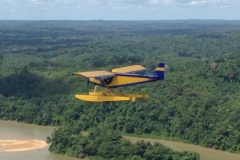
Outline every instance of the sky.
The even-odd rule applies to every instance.
[[[240,20],[240,0],[0,0],[0,20],[100,20],[98,19],[105,20],[168,20],[191,19],[212,19],[235,20]]]

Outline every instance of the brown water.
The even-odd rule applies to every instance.
[[[52,127],[34,125],[15,122],[9,121],[4,121],[0,120],[0,140],[9,139],[15,139],[19,140],[34,139],[43,140],[45,141],[47,136],[50,136],[54,128]],[[143,138],[139,138],[127,136],[123,137],[127,139],[134,143],[139,140],[149,141],[152,143],[158,142],[162,144],[171,148],[176,151],[193,151],[199,153],[201,157],[201,160],[240,160],[240,154],[234,154],[227,152],[206,148],[195,145],[188,144],[179,142],[169,141],[159,139]],[[0,160],[78,160],[80,159],[65,157],[67,156],[57,155],[53,154],[48,151],[48,147],[37,150],[18,152],[0,152]]]
[[[9,121],[4,121],[0,120],[0,140],[6,140],[10,139],[19,140],[28,140],[32,139],[43,140],[45,141],[47,136],[50,136],[52,132],[55,129],[52,127],[48,127],[21,123]],[[48,151],[48,147],[46,147],[41,149],[35,150],[16,152],[1,152],[0,150],[0,160],[80,160],[75,158],[70,158],[66,156],[58,155],[53,154]]]
[[[200,153],[200,160],[240,160],[240,154],[234,154],[227,152],[212,149],[203,147],[196,145],[189,144],[178,142],[170,141],[159,139],[144,138],[140,138],[128,136],[122,136],[125,138],[129,140],[134,143],[141,140],[148,141],[152,144],[153,144],[156,142],[160,143],[165,146],[169,147],[176,151],[193,151],[198,153],[199,155]]]

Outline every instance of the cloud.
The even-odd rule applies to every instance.
[[[177,0],[149,0],[148,3],[151,4],[168,4],[173,3]]]
[[[163,4],[177,6],[194,6],[203,5],[205,4],[211,6],[229,6],[238,4],[239,6],[240,1],[238,0],[0,0],[0,4],[2,6],[1,4],[9,4],[11,3],[15,5],[15,7],[23,5],[29,5],[37,3],[41,3],[43,5],[50,5],[54,4],[63,5],[74,6],[72,5],[79,6],[86,6],[90,7],[92,6],[101,8],[106,7],[123,8],[121,7],[130,8],[134,8],[140,6],[144,8],[149,8],[152,6],[162,6]]]
[[[154,4],[159,3],[159,0],[149,0],[150,5],[151,4]]]
[[[193,5],[200,5],[205,3],[208,2],[204,0],[200,0],[196,1],[198,0],[194,0],[186,4]]]
[[[97,4],[100,3],[98,0],[90,0],[86,1],[89,3],[93,3],[96,4],[97,2]]]
[[[40,0],[38,0],[26,0],[30,2],[36,2]]]
[[[220,14],[230,18],[235,17],[240,19],[238,12],[240,4],[240,0],[0,0],[0,19],[24,19],[25,17],[33,19],[102,19],[110,19],[108,18],[117,19],[149,19],[158,19],[165,18],[163,19],[174,18],[194,18],[194,16],[199,17],[208,18],[212,15],[220,16]]]

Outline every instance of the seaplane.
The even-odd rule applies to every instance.
[[[135,65],[118,68],[112,69],[111,68],[110,72],[106,71],[95,71],[79,72],[75,72],[71,75],[75,75],[77,76],[86,77],[88,80],[88,84],[90,83],[94,85],[96,85],[95,86],[94,90],[87,95],[80,94],[76,94],[75,97],[76,99],[88,102],[113,102],[126,101],[130,101],[134,102],[137,98],[148,98],[148,94],[131,94],[113,93],[113,89],[125,86],[135,85],[139,84],[164,80],[165,67],[165,63],[159,63],[155,70],[154,69],[153,73],[147,74],[139,74],[135,73],[138,72],[146,70],[146,68],[140,65]],[[97,91],[97,86],[102,86],[100,87],[106,88],[105,89],[101,91]]]

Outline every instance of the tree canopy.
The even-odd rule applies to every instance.
[[[104,126],[110,130],[123,132],[131,134],[176,138],[195,144],[212,148],[234,152],[240,152],[240,104],[239,100],[240,88],[240,49],[239,45],[240,37],[240,21],[192,21],[136,21],[132,22],[112,21],[0,21],[0,43],[0,118],[6,120],[13,120],[41,125],[52,125],[56,126],[73,125],[80,125],[82,130],[88,130],[100,126]],[[133,103],[127,102],[95,104],[79,101],[74,98],[75,93],[86,93],[94,87],[90,85],[87,89],[87,79],[70,76],[74,71],[109,70],[114,67],[118,67],[136,64],[140,64],[152,71],[160,61],[166,63],[166,75],[164,81],[122,88],[125,93],[149,93],[149,99],[140,99]],[[104,144],[106,150],[110,142]]]
[[[65,154],[76,157],[80,158],[89,157],[98,159],[131,160],[184,160],[199,160],[199,155],[195,153],[187,152],[176,152],[158,143],[152,145],[148,142],[140,141],[134,144],[127,140],[123,139],[119,132],[109,130],[105,128],[100,128],[98,127],[92,130],[86,137],[81,134],[82,129],[78,126],[68,126],[66,127],[57,129],[53,132],[52,136],[47,138],[48,143],[50,143],[50,147],[49,150],[59,154]]]

